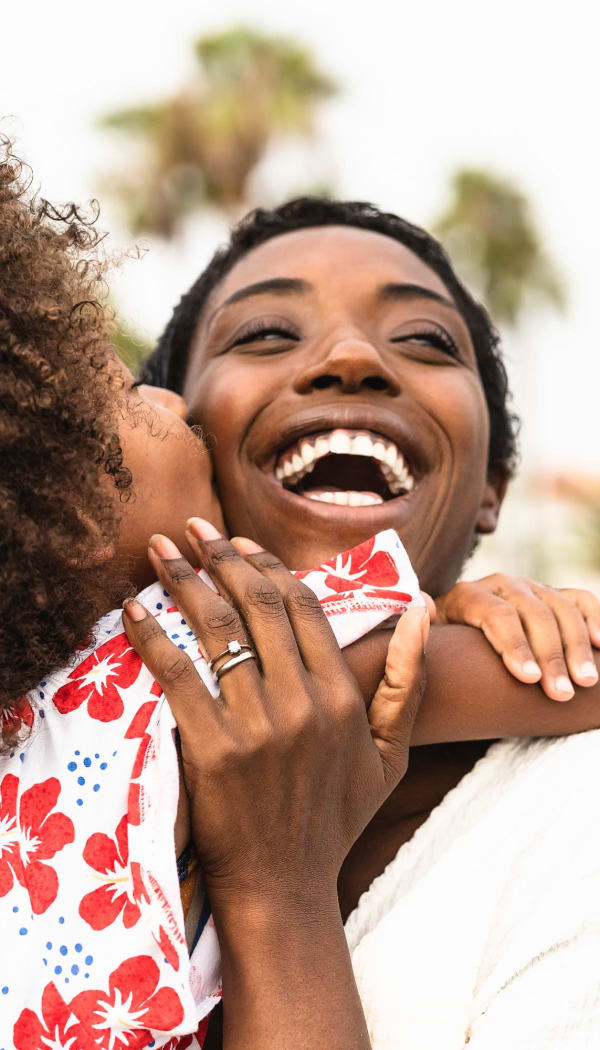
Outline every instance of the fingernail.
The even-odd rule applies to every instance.
[[[559,676],[554,683],[556,691],[564,694],[570,698],[574,695],[574,689],[572,684],[568,677],[564,676]]]
[[[583,663],[580,667],[580,676],[593,682],[598,681],[598,672],[595,664],[592,661]]]
[[[158,534],[154,534],[149,541],[149,545],[160,558],[168,560],[180,558],[181,553],[173,542],[165,536]]]
[[[123,603],[123,610],[133,622],[138,622],[146,618],[147,612],[143,606],[135,599],[126,599]]]
[[[523,672],[529,676],[541,676],[542,672],[540,667],[535,661],[531,660],[527,660],[523,665]]]
[[[253,554],[262,552],[265,550],[261,546],[250,539],[245,537],[233,537],[230,542],[235,546],[237,550],[244,554]]]
[[[221,537],[221,533],[209,522],[204,519],[197,517],[192,517],[186,521],[187,528],[195,538],[205,541],[215,540]]]

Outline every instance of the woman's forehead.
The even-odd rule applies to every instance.
[[[390,281],[418,284],[451,299],[449,292],[443,281],[430,267],[405,245],[379,232],[348,226],[326,226],[301,229],[276,236],[248,252],[232,269],[218,285],[211,296],[210,310],[217,309],[223,302],[242,288],[260,281],[280,278],[299,278],[324,291],[331,284],[348,284],[349,289],[365,291]]]

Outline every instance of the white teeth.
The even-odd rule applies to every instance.
[[[318,461],[329,454],[367,456],[376,462],[393,495],[413,489],[414,481],[409,472],[402,455],[394,443],[379,436],[363,431],[351,431],[338,428],[327,434],[305,437],[281,456],[275,468],[275,475],[278,481],[290,486],[296,485],[313,470]],[[311,498],[340,503],[340,490],[327,494],[305,493]],[[344,505],[367,505],[356,502],[354,493],[351,503],[344,497]],[[369,506],[373,501],[372,497],[376,494],[369,493]]]
[[[359,434],[352,441],[351,450],[353,455],[371,456],[375,455],[376,444],[373,443],[368,435]],[[383,444],[379,443],[381,446],[383,449]],[[377,455],[375,458],[379,458]]]
[[[300,445],[300,452],[303,462],[306,467],[310,467],[315,460],[315,455],[316,457],[314,446],[308,441],[302,441]]]
[[[381,463],[386,463],[386,446],[383,441],[380,440],[373,443],[372,456]]]
[[[352,440],[349,434],[341,430],[333,431],[329,439],[329,451],[335,454],[350,454],[352,449]]]
[[[308,491],[304,495],[311,500],[330,503],[334,503],[338,505],[355,507],[364,506],[371,506],[378,505],[384,502],[381,496],[374,493],[361,492],[357,491],[338,491],[334,492],[326,491]]]
[[[315,458],[319,459],[322,458],[330,452],[329,442],[328,438],[323,436],[317,438],[314,444],[315,454]]]
[[[308,498],[314,501],[333,502],[333,493],[329,492],[322,492],[310,491],[303,494]]]

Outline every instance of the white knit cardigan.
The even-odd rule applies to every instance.
[[[600,734],[600,730],[552,740],[510,740],[497,743],[442,801],[360,900],[347,922],[347,936],[374,1050],[524,1050],[600,1048]]]

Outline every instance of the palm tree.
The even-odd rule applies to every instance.
[[[287,38],[265,35],[249,28],[241,27],[200,38],[195,44],[197,76],[174,96],[153,104],[120,110],[102,117],[101,125],[134,139],[143,147],[134,168],[111,178],[107,188],[120,199],[128,225],[134,234],[147,233],[169,239],[176,235],[191,212],[209,205],[224,211],[229,219],[237,218],[249,205],[249,183],[256,166],[279,135],[295,134],[310,138],[318,105],[337,91],[334,82],[318,69],[310,52]]]
[[[495,320],[513,326],[519,321],[526,306],[533,302],[561,308],[565,305],[565,290],[563,282],[546,253],[526,198],[509,182],[487,171],[465,168],[457,171],[451,181],[452,198],[448,208],[434,225],[468,283],[477,288]]]

